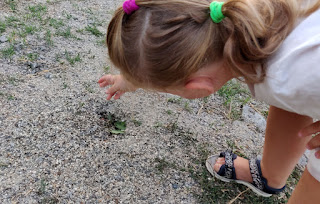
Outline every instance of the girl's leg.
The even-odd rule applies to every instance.
[[[271,106],[269,112],[266,131],[264,147],[263,153],[263,157],[261,163],[261,167],[263,176],[268,180],[268,184],[270,187],[279,188],[283,187],[285,185],[286,181],[306,149],[306,145],[310,138],[311,137],[302,138],[298,137],[298,133],[300,130],[313,122],[311,118],[306,116],[299,115],[294,113],[288,112],[278,108]]]
[[[309,204],[319,203],[320,199],[320,182],[313,177],[306,168],[303,174],[291,197],[290,198],[288,204],[300,204],[302,203],[307,204],[311,203]]]
[[[261,163],[262,174],[268,181],[268,186],[275,188],[282,188],[286,183],[286,181],[306,149],[306,145],[310,138],[311,137],[299,138],[297,133],[303,128],[307,126],[313,122],[311,118],[293,113],[271,106],[269,112],[267,123],[263,156]],[[238,157],[234,162],[237,178],[238,179],[252,182],[252,178],[250,173],[248,160]],[[224,158],[220,158],[214,166],[214,170],[217,172],[224,163]]]

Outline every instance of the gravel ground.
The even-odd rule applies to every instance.
[[[104,91],[98,87],[97,80],[105,73],[118,73],[108,61],[107,50],[103,44],[105,31],[112,14],[121,1],[99,0],[72,0],[68,1],[56,0],[1,0],[0,5],[0,136],[0,203],[226,203],[246,189],[240,186],[216,182],[206,173],[203,163],[207,155],[231,148],[247,156],[260,155],[262,148],[265,122],[264,117],[259,114],[267,110],[267,106],[250,99],[245,107],[250,113],[238,113],[238,117],[231,117],[233,105],[226,106],[226,98],[221,94],[198,100],[187,100],[168,94],[160,94],[139,90],[125,95],[118,101],[106,101]],[[239,197],[236,203],[248,203],[255,196],[248,192]],[[286,198],[286,193],[268,200],[257,198],[257,202],[279,202]],[[243,104],[236,107],[241,110]],[[244,97],[238,93],[237,98]],[[253,117],[259,117],[256,121]]]

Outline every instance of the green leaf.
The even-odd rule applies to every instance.
[[[123,131],[126,129],[126,122],[116,121],[118,122],[114,122],[116,123],[114,124],[116,128],[117,129]]]
[[[122,130],[111,130],[110,132],[114,134],[123,134],[125,132]]]

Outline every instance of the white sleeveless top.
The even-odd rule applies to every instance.
[[[267,68],[266,77],[263,82],[254,85],[254,95],[256,99],[263,101],[273,106],[292,112],[309,116],[313,118],[320,119],[320,9],[319,9],[301,22],[290,34],[285,40],[278,50],[267,62]]]

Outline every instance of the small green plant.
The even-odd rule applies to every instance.
[[[93,26],[89,26],[89,25],[85,28],[86,30],[87,31],[96,36],[99,37],[103,35],[103,33],[98,30],[95,25]]]
[[[86,29],[77,29],[76,31],[77,33],[84,34],[85,30]]]
[[[11,10],[11,11],[15,12],[16,11],[16,7],[17,5],[15,1],[16,0],[6,0],[6,2],[9,6]]]
[[[13,45],[11,45],[11,46],[2,50],[1,51],[3,57],[6,58],[11,58],[15,53]]]
[[[72,15],[71,14],[66,12],[67,11],[63,11],[63,16],[64,14],[69,21],[72,17]]]
[[[102,46],[106,46],[106,38],[102,38],[104,39],[98,40],[96,42],[97,44]]]
[[[85,83],[83,84],[86,90],[90,93],[94,93],[94,91],[91,86],[90,83]]]
[[[133,119],[132,122],[133,122],[135,126],[141,126],[142,124],[142,122],[135,119]]]
[[[122,121],[115,121],[114,123],[115,129],[110,131],[111,133],[116,134],[123,134],[125,132],[126,128],[126,122]]]
[[[40,184],[37,192],[39,196],[40,195],[44,195],[45,193],[46,188],[47,184],[45,179],[41,179],[40,182]]]
[[[33,62],[34,61],[38,59],[39,55],[38,53],[28,53],[27,56],[28,60]]]
[[[6,23],[2,21],[0,21],[0,34],[5,32],[6,30]]]
[[[31,34],[31,35],[35,33],[37,31],[37,27],[36,26],[28,25],[30,26],[25,26],[24,30],[26,34]]]
[[[189,105],[190,104],[187,100],[187,102],[185,102],[184,106],[184,110],[188,111],[186,112],[191,112],[191,109]]]
[[[81,60],[80,54],[79,53],[74,57],[71,56],[69,52],[65,51],[65,56],[67,61],[72,65],[73,65],[77,62],[80,62]]]
[[[110,70],[110,66],[104,66],[103,69],[105,73],[109,73]]]
[[[173,103],[180,104],[182,100],[181,96],[180,98],[170,98],[167,100],[169,103]]]
[[[63,82],[63,88],[66,89],[68,88],[68,86],[66,82]]]
[[[155,168],[159,171],[157,172],[163,173],[164,170],[169,168],[173,168],[176,169],[177,167],[177,165],[173,163],[166,161],[165,159],[155,158],[154,162],[158,164],[155,165]]]
[[[156,122],[154,125],[155,128],[158,128],[163,127],[163,124],[160,122]]]
[[[171,116],[172,112],[171,110],[167,110],[166,112],[169,116],[170,114]]]
[[[31,12],[31,15],[27,18],[38,18],[41,22],[43,19],[44,14],[48,13],[47,12],[47,6],[41,4],[37,4],[37,5],[30,6],[28,7],[30,12]]]
[[[218,91],[218,95],[224,98],[224,105],[229,109],[227,115],[229,119],[235,120],[239,119],[241,116],[241,106],[242,106],[249,102],[251,99],[249,91],[246,89],[242,88],[239,82],[231,81],[230,81],[225,85]]]
[[[15,28],[19,26],[17,25],[23,25],[17,17],[13,16],[8,16],[10,17],[6,17],[5,21],[7,26],[11,27],[15,27]]]
[[[49,25],[54,28],[57,29],[58,29],[63,26],[64,26],[64,24],[62,20],[61,19],[59,20],[52,18],[50,18],[49,21]]]
[[[56,33],[57,36],[61,36],[66,38],[70,38],[74,36],[73,35],[71,32],[71,27],[68,27],[64,30],[58,30]]]
[[[14,95],[8,95],[7,98],[9,100],[15,100],[16,99]]]
[[[9,77],[8,80],[10,84],[15,85],[17,84],[18,80],[17,78],[13,77]]]
[[[46,43],[48,46],[52,46],[53,44],[52,35],[50,30],[48,29],[47,28],[45,35],[45,39]]]

